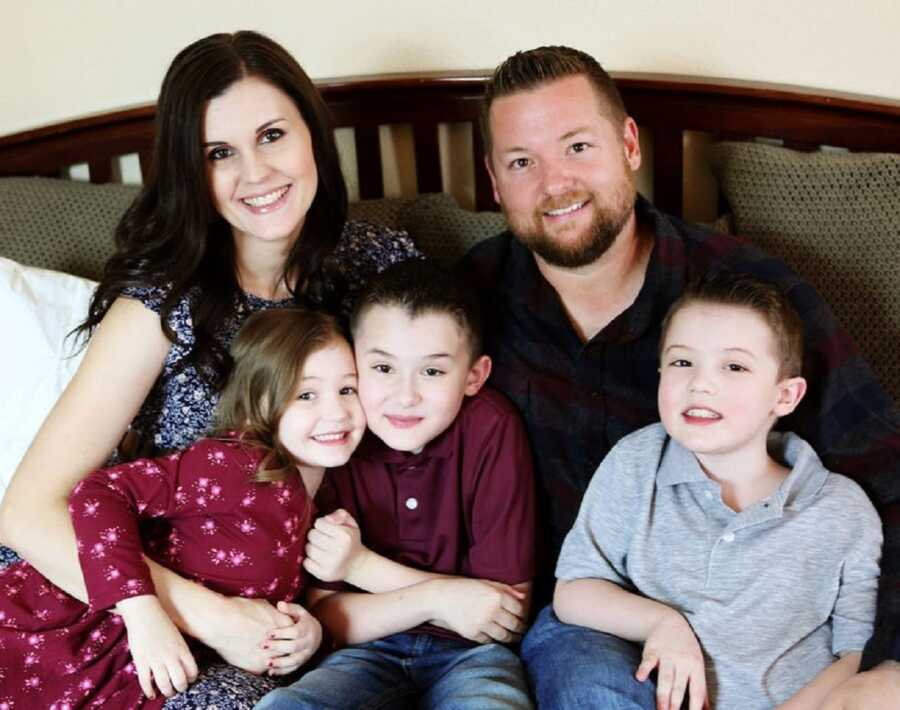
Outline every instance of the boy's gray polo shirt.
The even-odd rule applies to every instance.
[[[729,709],[769,708],[787,699],[843,653],[862,650],[873,629],[882,534],[880,518],[861,488],[849,479],[826,470],[810,446],[794,434],[770,433],[769,454],[793,469],[774,495],[738,513],[723,504],[719,485],[704,474],[693,454],[668,436],[661,424],[653,424],[622,439],[601,464],[587,489],[575,524],[564,542],[556,572],[558,579],[600,578],[671,606],[687,617],[707,657],[707,678],[714,707]]]

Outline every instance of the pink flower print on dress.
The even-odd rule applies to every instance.
[[[42,686],[41,679],[37,676],[31,676],[26,678],[24,682],[24,688],[27,690],[39,690]]]
[[[96,517],[100,503],[96,499],[91,499],[84,502],[83,509],[83,516],[91,518]]]
[[[76,664],[70,662],[66,662],[64,666],[64,675],[70,675],[76,672],[77,668]]]
[[[217,531],[217,526],[215,521],[211,518],[206,518],[201,524],[201,532],[205,535],[209,536],[214,535]]]
[[[278,586],[279,582],[278,578],[274,578],[265,588],[267,595],[271,595],[275,590]]]
[[[6,697],[0,699],[0,710],[14,710],[15,706],[15,703],[12,698]]]
[[[210,492],[209,494],[211,498],[215,500],[220,498],[223,490],[221,484],[213,483],[210,487]]]
[[[78,688],[86,694],[95,686],[92,680],[88,678],[84,678],[78,683]]]
[[[27,641],[28,645],[35,649],[40,650],[44,647],[45,640],[41,635],[37,634],[31,634],[27,636]]]
[[[258,529],[255,523],[252,519],[246,518],[240,522],[239,527],[240,532],[246,535],[251,535]]]
[[[218,565],[227,561],[228,555],[227,551],[221,549],[215,548],[210,549],[210,558],[213,564]]]
[[[89,637],[92,642],[101,644],[105,641],[106,637],[104,633],[99,629],[95,629],[90,633]]]
[[[254,505],[256,501],[256,495],[255,491],[251,491],[243,496],[240,505],[243,507],[250,507]]]
[[[114,526],[103,530],[100,534],[100,539],[104,542],[111,545],[117,544],[120,536],[125,530],[119,526]]]
[[[277,541],[274,553],[277,557],[282,558],[287,554],[288,549],[281,541]]]
[[[210,479],[207,477],[199,477],[195,483],[195,488],[203,491],[207,490],[210,484]]]
[[[232,549],[229,553],[228,560],[230,566],[235,567],[243,566],[249,562],[247,554],[241,551]]]
[[[125,593],[132,596],[139,594],[143,591],[143,585],[141,580],[135,579],[128,579],[123,586],[122,584],[121,590]]]
[[[39,658],[37,654],[33,652],[30,652],[25,655],[23,659],[23,663],[25,667],[29,667],[35,665],[39,662]]]
[[[45,608],[34,611],[35,617],[42,621],[46,621],[50,615],[50,611]]]
[[[49,706],[49,710],[73,710],[74,706],[69,700],[63,699],[53,703]]]
[[[255,598],[257,595],[257,591],[256,587],[252,586],[248,586],[241,589],[241,595],[248,598]]]
[[[121,575],[121,572],[116,566],[110,565],[105,568],[104,573],[105,580],[109,582],[114,581],[119,579]]]
[[[207,459],[211,464],[219,466],[225,466],[227,463],[227,458],[224,452],[220,450],[215,451],[211,451],[207,453]]]
[[[98,542],[93,545],[90,550],[90,555],[95,559],[103,559],[106,555],[106,546],[102,542]]]
[[[290,503],[292,496],[292,491],[284,487],[279,487],[276,493],[276,498],[279,503],[283,505],[287,505]]]
[[[147,461],[142,464],[141,469],[141,473],[147,476],[154,477],[159,477],[164,475],[164,471],[160,467],[159,465],[154,462]]]
[[[177,506],[182,506],[187,503],[189,498],[187,493],[182,486],[178,486],[174,494],[174,499]]]

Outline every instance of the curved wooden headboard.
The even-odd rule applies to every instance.
[[[654,146],[653,179],[655,204],[670,212],[682,214],[684,131],[702,131],[727,139],[771,138],[783,141],[785,146],[810,151],[821,145],[843,147],[853,151],[900,152],[900,101],[808,90],[795,87],[658,74],[624,73],[615,75],[628,110],[642,128],[652,133]],[[482,162],[483,145],[477,119],[485,72],[451,72],[362,76],[317,82],[338,126],[354,128],[361,199],[384,196],[379,126],[405,123],[412,126],[418,193],[443,191],[438,142],[439,123],[473,123],[476,208],[494,208],[489,180]],[[147,105],[60,123],[0,138],[0,176],[25,175],[59,176],[68,166],[87,162],[91,182],[102,183],[112,180],[114,160],[123,155],[138,153],[143,171],[149,163],[154,131],[155,105]]]

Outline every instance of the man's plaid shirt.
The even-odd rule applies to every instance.
[[[638,196],[635,209],[640,224],[651,227],[656,239],[643,285],[634,303],[586,344],[576,334],[553,287],[542,277],[530,252],[508,232],[476,245],[461,263],[461,273],[480,289],[485,310],[487,350],[494,360],[491,383],[509,396],[523,413],[534,456],[539,505],[539,576],[536,586],[537,603],[548,603],[552,589],[554,567],[562,541],[574,522],[582,496],[596,468],[613,445],[626,434],[657,420],[658,343],[662,318],[690,279],[709,270],[736,271],[777,283],[786,291],[805,324],[804,374],[810,387],[798,410],[780,422],[777,428],[796,432],[816,449],[828,469],[850,476],[868,492],[882,516],[885,532],[878,624],[863,665],[868,665],[890,654],[900,615],[900,412],[880,386],[866,361],[816,291],[776,258],[735,237],[718,234],[668,216]]]

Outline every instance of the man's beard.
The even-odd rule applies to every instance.
[[[636,193],[633,182],[625,177],[606,203],[602,202],[595,193],[575,192],[559,197],[545,199],[534,212],[530,220],[513,221],[504,209],[511,230],[521,243],[551,265],[563,268],[578,268],[592,263],[601,257],[612,245],[632,214]],[[588,229],[567,243],[565,234],[552,236],[544,229],[543,216],[545,212],[561,208],[588,201],[594,208],[594,217]]]

